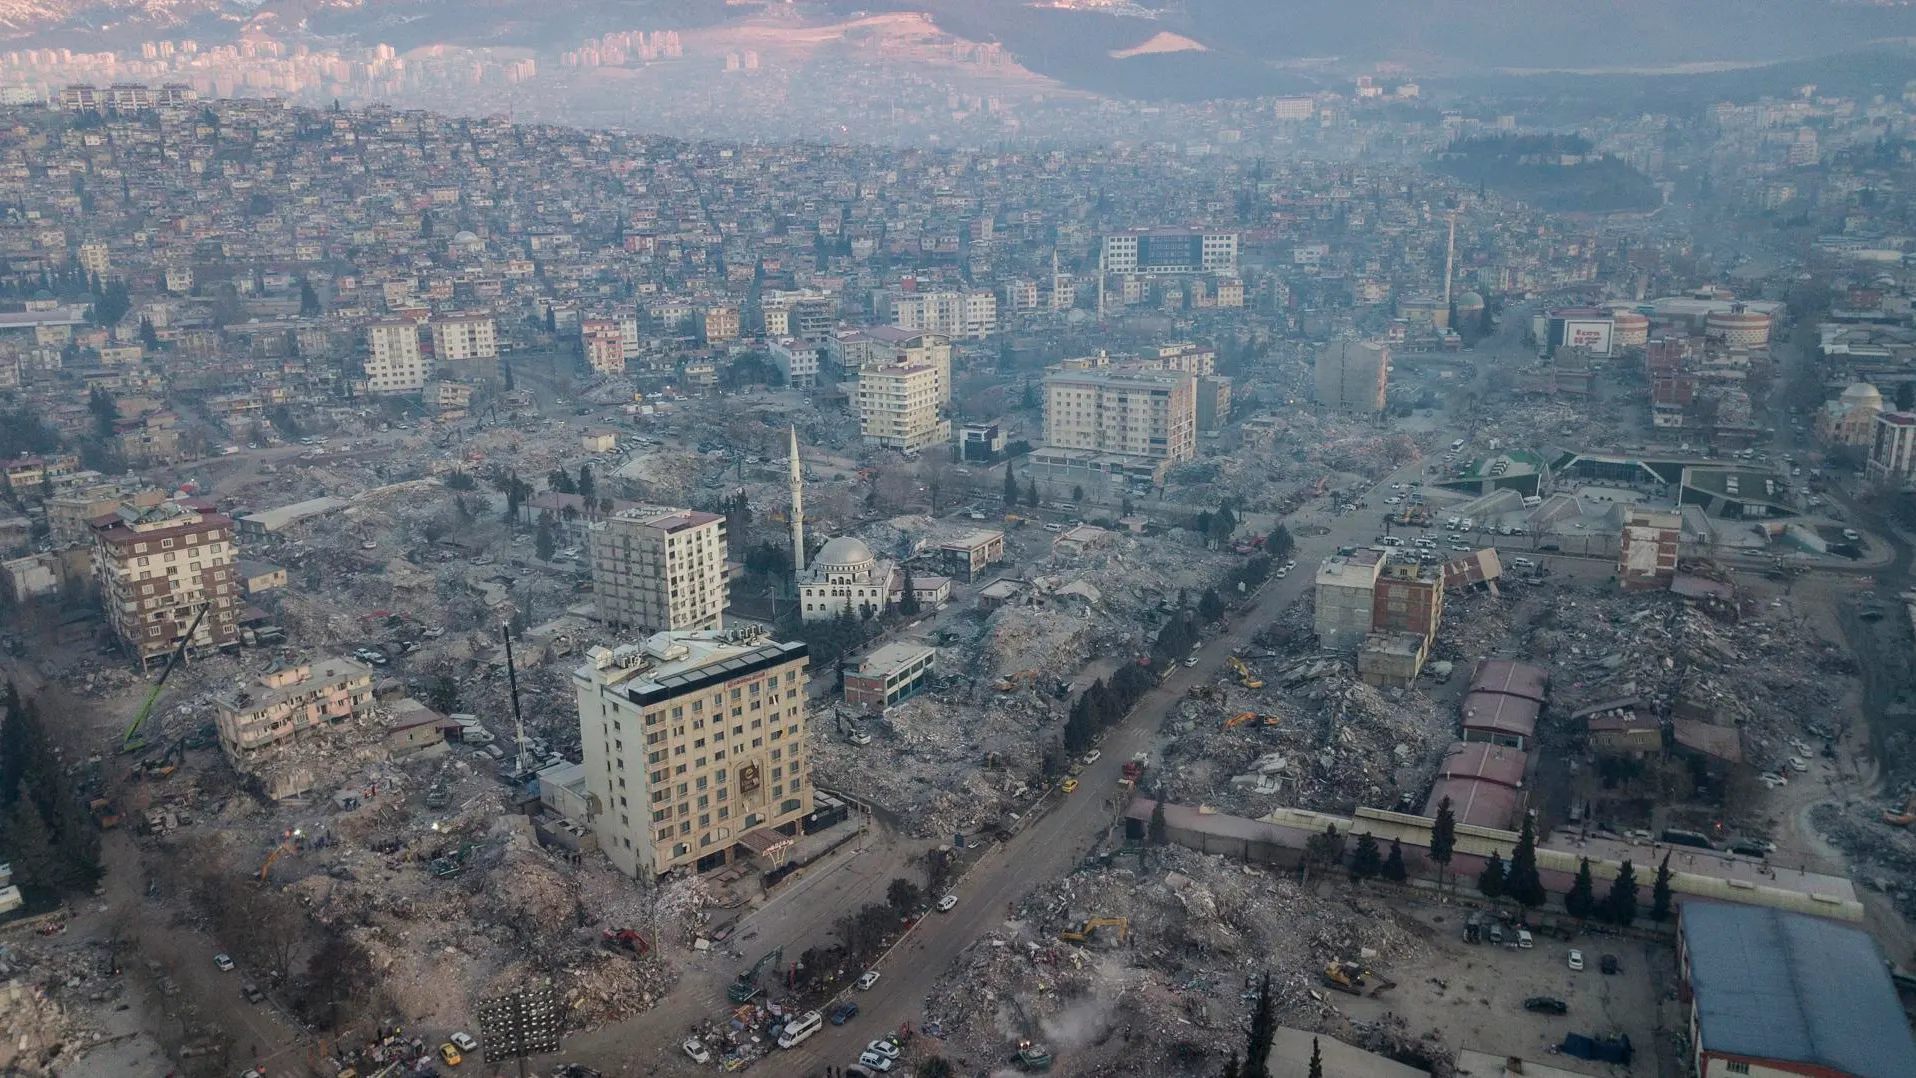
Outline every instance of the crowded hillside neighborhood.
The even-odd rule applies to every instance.
[[[1339,91],[1260,101],[1245,140],[948,138],[931,144],[674,137],[272,93],[242,80],[12,88],[0,109],[0,1070],[8,1074],[364,1078],[405,1075],[1074,1075],[1687,1078],[1916,1076],[1916,581],[1916,277],[1910,259],[1912,88],[1859,97],[1816,91],[1552,130],[1497,101],[1458,100],[1434,124],[1404,120],[1417,85],[1370,75]],[[69,70],[36,53],[7,56],[0,72]]]

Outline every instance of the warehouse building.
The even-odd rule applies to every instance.
[[[1916,1074],[1916,1043],[1879,948],[1865,931],[1823,918],[1769,908],[1711,902],[1684,902],[1679,909],[1680,998],[1688,1003],[1694,1071],[1700,1078],[1810,1076],[1817,1078],[1906,1078]]]

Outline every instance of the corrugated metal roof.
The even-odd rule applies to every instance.
[[[1916,1042],[1876,944],[1865,932],[1824,919],[1764,908],[1708,902],[1686,902],[1681,908],[1681,926],[1703,1050],[1760,1060],[1811,1064],[1860,1078],[1908,1078],[1916,1073]]]
[[[1466,695],[1462,710],[1462,725],[1465,729],[1488,730],[1519,735],[1526,738],[1534,736],[1541,706],[1532,699],[1493,692],[1472,691]]]
[[[1529,698],[1540,703],[1546,699],[1545,691],[1547,672],[1541,667],[1527,663],[1505,660],[1486,660],[1478,664],[1470,687],[1472,691],[1494,692]]]
[[[1517,790],[1489,781],[1470,778],[1440,778],[1435,782],[1423,814],[1434,819],[1444,798],[1450,798],[1454,822],[1495,829],[1509,829],[1516,814],[1520,796]]]

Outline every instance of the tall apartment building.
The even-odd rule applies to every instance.
[[[434,357],[437,362],[455,362],[497,358],[499,354],[494,318],[487,314],[462,314],[434,318],[429,325]]]
[[[707,343],[720,343],[737,339],[741,332],[739,308],[733,306],[716,306],[706,309],[703,315],[703,326],[704,336]]]
[[[93,524],[94,569],[108,623],[144,671],[154,662],[163,662],[205,608],[187,648],[189,654],[237,644],[239,600],[233,521],[224,515],[172,501],[148,508],[125,507]]]
[[[646,633],[717,629],[729,597],[725,568],[728,550],[725,516],[690,510],[642,507],[620,511],[588,528],[595,599],[601,620],[608,625],[633,628]]]
[[[1385,567],[1373,586],[1371,632],[1413,633],[1421,638],[1426,647],[1434,641],[1441,618],[1444,599],[1444,580],[1441,567],[1404,563],[1393,563]]]
[[[1101,247],[1101,264],[1104,272],[1114,274],[1187,274],[1204,273],[1234,275],[1237,271],[1239,235],[1235,232],[1182,229],[1141,229],[1104,236]]]
[[[858,373],[856,400],[861,421],[861,432],[866,444],[910,452],[950,440],[950,422],[940,414],[940,395],[945,382],[938,368],[927,364],[906,364],[870,368]]]
[[[430,363],[422,357],[417,325],[412,321],[395,320],[371,323],[367,327],[369,354],[364,367],[372,393],[410,393],[422,390],[432,372]]]
[[[1384,410],[1390,353],[1387,347],[1377,342],[1342,340],[1327,345],[1317,356],[1315,374],[1317,402],[1327,407],[1343,410],[1377,413]]]
[[[1360,646],[1371,631],[1375,604],[1375,591],[1383,566],[1383,557],[1372,550],[1360,549],[1351,554],[1329,557],[1321,563],[1315,578],[1315,630],[1321,647],[1333,650],[1348,650]]]
[[[581,334],[584,356],[590,369],[600,374],[622,374],[627,369],[623,336],[619,321],[612,318],[586,318],[581,320]]]
[[[806,752],[807,645],[734,631],[657,633],[639,646],[591,648],[573,676],[581,726],[582,761],[599,847],[622,873],[648,879],[682,866],[704,871],[752,855],[779,863],[784,838],[794,835],[813,803]]]
[[[255,774],[264,754],[312,736],[373,707],[373,675],[371,667],[347,658],[329,658],[318,662],[276,669],[257,678],[250,686],[214,698],[216,726],[221,746],[237,771]]]
[[[946,336],[977,339],[997,330],[997,297],[990,290],[968,290],[894,294],[888,297],[886,301],[894,327],[910,331],[942,334]]]
[[[1875,482],[1909,481],[1916,473],[1916,412],[1885,411],[1877,414],[1874,435],[1867,466],[1867,476]]]
[[[1109,366],[1101,359],[1087,365],[1067,364],[1049,369],[1044,382],[1044,438],[1047,448],[1138,457],[1174,462],[1194,459],[1196,443],[1196,377],[1183,371]]]
[[[917,332],[889,326],[874,326],[838,331],[827,343],[826,353],[838,366],[843,377],[854,377],[861,371],[881,366],[928,365],[937,369],[939,377],[939,405],[949,405],[951,393],[951,338],[946,334]]]

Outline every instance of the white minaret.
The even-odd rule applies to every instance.
[[[791,526],[794,549],[795,573],[802,573],[805,568],[806,556],[804,546],[804,533],[802,491],[802,476],[795,425],[790,428]]]
[[[1454,260],[1455,230],[1456,217],[1454,212],[1448,215],[1449,228],[1446,255],[1444,291],[1443,298],[1445,311],[1448,312],[1452,296],[1452,284]]]

